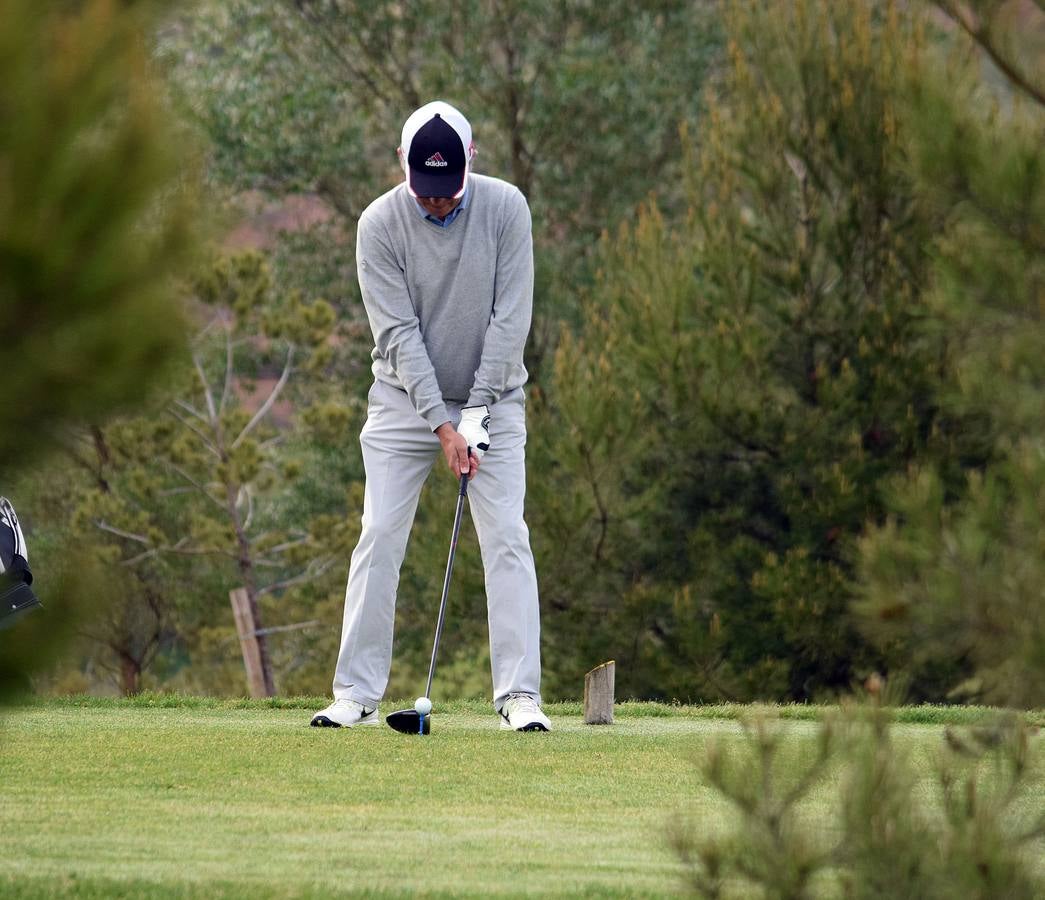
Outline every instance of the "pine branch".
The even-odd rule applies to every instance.
[[[190,540],[190,537],[184,537],[175,544],[158,548],[161,552],[187,556],[222,556],[237,560],[237,555],[224,550],[220,548],[208,548],[204,547],[196,548],[186,547]]]
[[[304,629],[317,626],[322,624],[321,620],[309,620],[309,621],[287,625],[270,627],[258,629],[253,633],[256,635],[266,635],[276,633],[280,633]]]
[[[231,391],[231,387],[233,380],[233,364],[234,360],[233,345],[231,338],[231,324],[226,321],[225,326],[226,358],[225,377],[221,396],[218,407],[219,415],[224,412]]]
[[[214,424],[217,420],[217,415],[212,392],[201,363],[197,355],[193,352],[192,360],[202,385],[211,423]]]
[[[122,530],[110,525],[102,520],[96,520],[94,523],[96,527],[111,534],[148,546],[152,545],[151,539],[143,535],[136,534]]]
[[[278,554],[294,547],[300,546],[308,543],[310,539],[307,534],[299,538],[285,542],[268,549],[268,553]],[[262,541],[268,534],[264,534],[259,536],[255,539],[255,543]]]
[[[244,485],[241,489],[242,492],[246,494],[248,507],[246,516],[243,525],[244,532],[245,531],[249,530],[254,514],[254,502],[253,495],[248,486]]]
[[[968,19],[953,0],[934,0],[940,11],[958,25],[986,54],[1011,83],[1028,95],[1040,106],[1045,107],[1045,91],[1034,84],[1004,55],[994,40],[994,35],[989,24],[982,24],[978,26]],[[1041,0],[1038,0],[1039,9],[1042,5]]]
[[[271,593],[299,584],[315,580],[324,574],[333,564],[335,558],[332,557],[322,563],[310,564],[305,571],[294,577],[260,588],[258,592],[258,597]]]
[[[282,434],[278,434],[262,442],[258,445],[260,450],[266,450],[286,442],[286,435]]]
[[[590,450],[585,443],[580,449],[588,471],[588,482],[591,488],[594,501],[599,514],[598,518],[600,531],[594,551],[594,560],[597,564],[601,559],[603,546],[607,537],[609,522],[609,514],[603,502],[599,487],[599,479],[596,475]]]
[[[331,36],[329,26],[311,14],[302,0],[285,0],[285,5],[290,12],[306,24],[333,58],[351,78],[362,82],[366,87],[366,93],[376,98],[387,106],[392,108],[396,105],[395,100],[386,93],[372,76],[370,66],[357,66],[353,60]],[[366,57],[365,48],[358,47],[362,56]]]
[[[216,548],[190,548],[185,546],[188,542],[189,538],[182,538],[178,543],[171,545],[152,546],[151,540],[143,535],[138,535],[115,528],[102,521],[96,521],[95,525],[102,530],[115,535],[151,547],[135,556],[120,561],[120,565],[126,567],[133,567],[144,559],[167,554],[172,554],[186,556],[223,556],[233,559],[239,558],[235,554]]]
[[[73,430],[64,433],[60,430],[56,430],[55,437],[57,442],[66,455],[75,463],[90,473],[104,493],[110,492],[108,484],[102,475],[101,464],[96,465],[83,455],[75,444],[78,440],[85,444],[89,443],[87,439],[77,435]]]
[[[290,345],[288,349],[286,362],[282,374],[263,404],[232,443],[230,448],[235,450],[244,439],[257,425],[269,411],[288,380],[292,370],[292,365],[294,346]]]
[[[191,415],[205,422],[207,421],[206,417],[192,406],[192,405],[180,399],[175,399],[173,403]]]
[[[167,411],[181,423],[185,427],[197,436],[202,442],[204,447],[220,460],[221,456],[219,451],[213,444],[209,437],[172,408],[168,406]]]
[[[179,467],[172,463],[167,463],[171,470],[182,477],[200,493],[202,494],[221,510],[223,514],[227,513],[225,506],[211,494],[207,488],[200,484],[187,473]]]
[[[157,556],[161,553],[159,548],[152,548],[130,558],[121,560],[119,564],[124,567],[130,568],[136,565],[143,560]]]

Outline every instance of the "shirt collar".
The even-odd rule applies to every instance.
[[[431,215],[426,212],[419,202],[416,197],[411,197],[419,214],[423,219],[441,227],[448,227],[457,217],[462,212],[468,207],[470,201],[471,185],[467,184],[465,190],[460,202],[448,215],[445,220],[440,221],[437,217]]]

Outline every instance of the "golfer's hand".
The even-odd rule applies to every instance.
[[[472,456],[479,462],[490,446],[490,416],[488,407],[484,405],[463,408],[460,423],[457,427],[458,432],[466,441]]]
[[[479,461],[474,457],[469,457],[467,440],[459,434],[449,421],[438,427],[435,433],[439,439],[450,471],[458,478],[463,474],[467,473],[470,481],[474,477],[479,467]]]

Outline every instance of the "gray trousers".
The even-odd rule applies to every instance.
[[[440,441],[417,413],[405,392],[378,380],[369,391],[368,417],[360,436],[366,478],[361,537],[352,555],[347,587],[341,644],[333,685],[334,696],[375,707],[387,688],[392,652],[395,603],[400,571],[421,489],[435,462],[445,466]],[[494,704],[498,711],[510,693],[526,693],[540,702],[540,631],[537,580],[524,517],[526,424],[524,392],[520,389],[512,391],[491,408],[490,445],[469,488],[467,503],[479,540],[485,575]],[[456,428],[461,407],[447,405]]]

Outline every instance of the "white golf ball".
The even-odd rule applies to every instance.
[[[432,707],[432,703],[430,699],[426,697],[420,697],[415,700],[414,709],[419,715],[426,716],[431,712]]]

